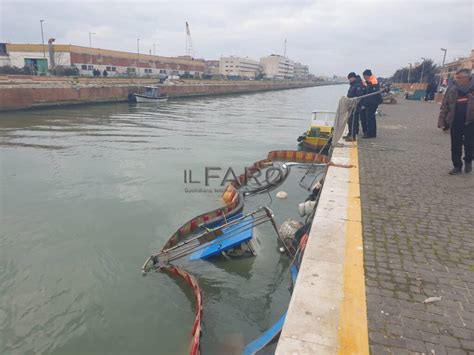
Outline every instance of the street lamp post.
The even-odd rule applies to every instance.
[[[44,37],[43,28],[43,22],[46,20],[42,19],[40,21],[41,30],[42,44],[43,55],[43,59],[46,60],[45,49]]]
[[[92,35],[97,34],[93,32],[89,32],[89,44],[91,52],[90,55],[90,62],[91,66],[93,64],[92,61],[92,43],[91,41]]]
[[[140,76],[139,61],[139,54],[140,56],[139,45],[140,39],[137,39],[137,76]]]
[[[426,58],[422,57],[421,58],[423,62],[422,63],[422,70],[420,79],[420,83],[424,82],[423,81],[424,67],[424,66]]]
[[[438,86],[438,90],[440,89],[441,85],[442,78],[441,71],[444,67],[445,63],[445,61],[447,50],[446,48],[440,48],[440,50],[444,52],[442,64],[440,72],[440,74]]]

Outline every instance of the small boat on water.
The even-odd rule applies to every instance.
[[[134,95],[136,102],[141,103],[159,102],[163,102],[167,101],[168,97],[168,95],[160,92],[160,87],[156,86],[145,86],[145,90],[143,94],[141,94],[135,93]]]
[[[301,149],[307,151],[314,151],[324,153],[329,148],[332,135],[333,135],[336,112],[328,111],[313,111],[312,114],[310,127],[306,132],[299,136],[297,140]]]

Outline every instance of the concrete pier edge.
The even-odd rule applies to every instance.
[[[364,271],[358,152],[356,143],[341,143],[334,150],[331,161],[334,165],[329,166],[302,263],[290,303],[284,326],[276,350],[276,354],[369,354],[369,349]]]
[[[128,101],[131,94],[143,92],[145,85],[159,85],[150,80],[133,80],[129,82],[125,80],[101,79],[87,81],[86,77],[74,80],[69,78],[55,78],[50,82],[36,78],[29,80],[24,79],[4,80],[0,75],[0,112],[5,111],[82,104]],[[192,83],[188,82],[171,85],[160,85],[161,91],[171,98],[180,98],[254,93],[281,90],[295,89],[328,85],[332,85],[336,83],[285,81],[228,81],[224,82],[204,81],[198,81]]]

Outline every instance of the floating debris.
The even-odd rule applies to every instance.
[[[436,296],[434,297],[429,297],[422,302],[424,304],[425,304],[441,301],[442,299],[442,297],[438,297]]]

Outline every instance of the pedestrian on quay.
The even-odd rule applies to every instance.
[[[369,96],[363,99],[362,105],[365,112],[365,130],[363,138],[375,138],[377,134],[376,117],[376,112],[378,105],[382,102],[382,98],[380,93]],[[373,75],[370,69],[366,69],[363,73],[363,76],[366,84],[365,95],[374,93],[380,90],[377,78]],[[364,131],[364,125],[363,128]]]
[[[425,96],[425,101],[432,101],[434,100],[434,96],[437,88],[437,84],[435,83],[429,83],[427,86]]]
[[[359,124],[360,110],[363,103],[359,100],[358,104],[352,113],[350,114],[348,122],[348,135],[343,138],[347,141],[355,141],[357,136],[359,132]],[[348,74],[349,86],[347,97],[349,98],[353,98],[361,96],[364,94],[364,89],[361,78],[353,72]]]
[[[104,69],[103,74],[102,72],[103,77],[107,77],[108,75],[108,73],[106,69]]]
[[[450,176],[462,173],[462,148],[464,145],[464,154],[465,172],[469,174],[472,170],[472,165],[474,146],[474,80],[470,69],[463,68],[456,71],[455,78],[455,82],[447,89],[440,109],[440,113],[438,121],[438,127],[445,130],[450,129],[451,141],[451,151],[453,167],[449,172]]]

